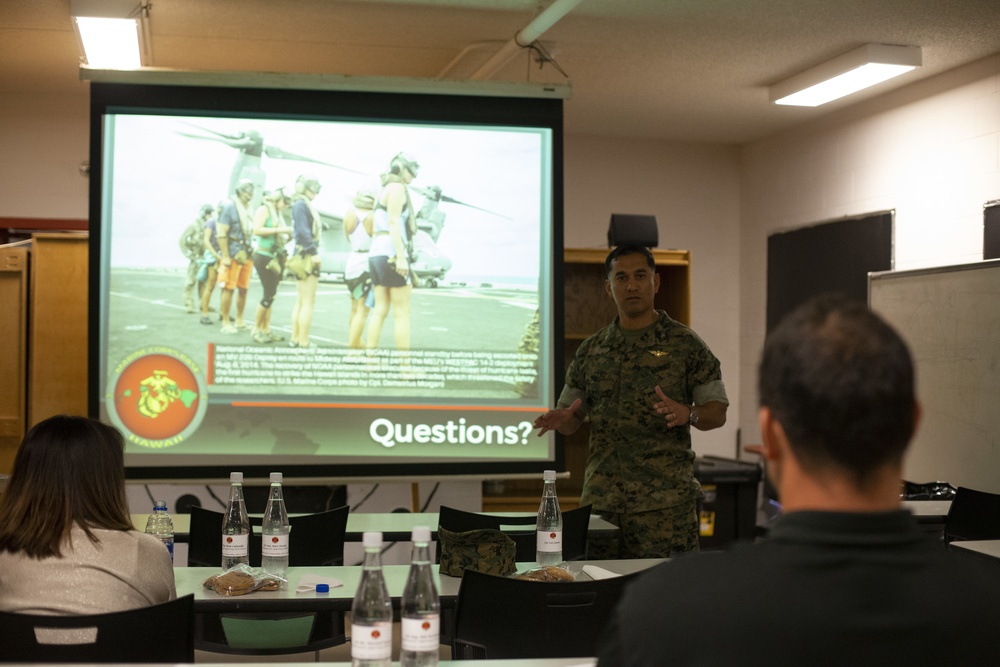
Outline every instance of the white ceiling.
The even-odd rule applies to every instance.
[[[1000,0],[583,0],[539,38],[568,76],[573,91],[565,112],[566,133],[742,144],[887,91],[1000,52]],[[151,21],[153,66],[178,69],[326,73],[373,76],[466,78],[552,2],[548,0],[152,0]],[[86,93],[88,84],[78,78],[79,51],[70,20],[69,0],[0,0],[0,97],[22,92]],[[867,42],[922,46],[924,67],[862,94],[815,109],[778,107],[769,103],[767,85]],[[567,83],[551,63],[540,67],[524,50],[491,78],[499,80]]]

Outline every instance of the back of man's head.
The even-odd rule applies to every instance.
[[[895,330],[862,303],[835,295],[824,295],[808,301],[789,314],[767,338],[759,369],[759,405],[769,408],[783,428],[796,457],[807,470],[835,465],[863,485],[880,466],[899,463],[913,433],[916,408],[913,365],[909,350]]]

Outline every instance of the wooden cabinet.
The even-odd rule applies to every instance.
[[[60,413],[87,415],[88,305],[88,237],[86,233],[37,233],[32,235],[30,246],[8,246],[0,249],[0,299],[5,305],[0,332],[6,345],[0,369],[5,382],[0,390],[0,473],[9,472],[15,453],[26,430],[41,420]]]
[[[609,250],[600,248],[574,249],[564,250],[564,369],[568,366],[581,342],[615,318],[617,313],[613,300],[606,292],[604,262]],[[675,320],[690,326],[690,250],[657,250],[653,249],[661,285],[654,302],[657,309],[664,310]],[[582,487],[588,449],[589,425],[585,423],[574,435],[564,438],[565,463],[570,475],[569,479],[560,479],[558,483],[561,508],[577,507]],[[504,482],[502,495],[484,490],[483,504],[486,511],[531,511],[536,510],[542,484],[540,476],[538,480],[513,480]]]

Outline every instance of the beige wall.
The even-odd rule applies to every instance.
[[[686,249],[692,252],[692,326],[719,357],[731,403],[729,424],[719,430],[693,434],[694,446],[699,455],[736,456],[740,386],[738,298],[740,253],[739,206],[740,199],[738,149],[734,146],[656,142],[570,135],[565,139],[565,246],[607,248],[607,229],[611,213],[655,214],[659,219],[659,247]]]
[[[755,378],[755,365],[764,339],[766,312],[766,241],[769,233],[821,221],[882,210],[895,210],[894,267],[899,270],[982,260],[983,203],[1000,198],[1000,54],[849,108],[791,131],[742,147],[740,324],[744,335],[739,354],[743,378]],[[755,422],[756,391],[752,379],[742,385],[740,422],[747,434]]]
[[[87,217],[87,194],[88,180],[81,174],[79,166],[89,158],[89,98],[87,85],[81,83],[81,95],[4,93],[0,98],[0,217],[26,217],[60,219],[83,219]]]
[[[738,267],[739,257],[739,155],[736,147],[673,143],[629,142],[597,137],[567,137],[565,153],[566,245],[574,247],[606,247],[607,226],[611,212],[656,214],[660,224],[660,246],[692,250],[692,317],[694,327],[720,357],[733,406],[730,414],[738,413],[739,379]],[[78,166],[88,158],[88,100],[87,96],[15,95],[0,104],[0,147],[2,154],[25,156],[23,160],[5,162],[0,169],[0,217],[86,218],[87,214],[87,180],[79,175]],[[707,434],[696,434],[695,446],[699,454],[736,455],[736,422],[735,418],[723,429]]]
[[[764,333],[766,297],[766,238],[774,231],[877,210],[896,210],[896,268],[906,268],[973,261],[981,257],[983,202],[1000,198],[1000,59],[999,55],[853,106],[787,132],[742,147],[701,144],[633,141],[591,136],[565,137],[565,244],[574,247],[606,247],[607,225],[611,212],[656,214],[660,224],[660,246],[692,250],[692,325],[720,357],[732,404],[729,425],[716,432],[695,435],[698,454],[735,455],[737,436],[745,443],[757,442],[755,368]],[[88,151],[87,96],[7,95],[0,102],[0,155],[17,157],[0,161],[0,217],[84,218],[87,213],[86,179],[77,172]],[[809,111],[781,110],[807,117]]]

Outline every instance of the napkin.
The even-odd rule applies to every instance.
[[[584,565],[582,569],[584,573],[585,573],[593,579],[596,580],[621,576],[621,575],[593,565]]]
[[[331,588],[343,586],[343,582],[337,579],[329,577],[324,577],[313,574],[304,574],[301,578],[296,588],[296,593],[312,592],[316,590],[317,584],[326,584]]]

